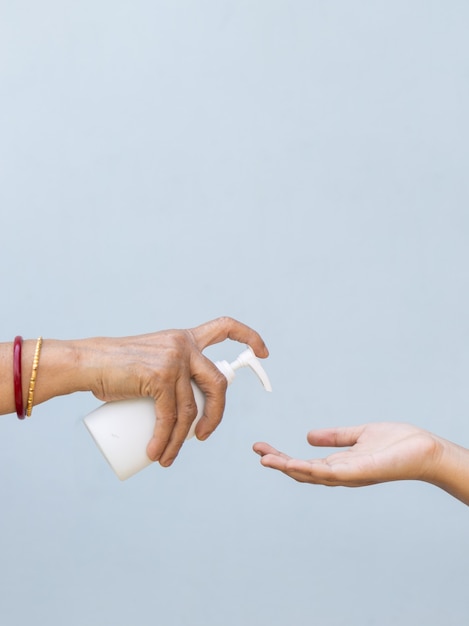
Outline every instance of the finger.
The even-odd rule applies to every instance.
[[[154,461],[158,461],[166,447],[170,438],[173,429],[177,420],[177,409],[176,398],[174,390],[171,386],[165,386],[159,393],[155,401],[155,409],[156,419],[153,437],[150,441],[147,447],[147,454],[150,459]]]
[[[310,462],[296,459],[284,454],[268,453],[262,457],[261,462],[263,466],[279,470],[290,475],[293,471],[294,473],[303,472],[309,472]]]
[[[206,440],[216,428],[221,421],[225,406],[227,384],[227,380],[225,377],[212,362],[200,353],[195,353],[192,357],[191,361],[192,369],[192,376],[195,382],[205,396],[203,414],[198,423],[195,430],[195,435],[200,440]]]
[[[359,463],[343,461],[339,462],[333,455],[324,459],[319,459],[308,462],[302,462],[309,464],[309,469],[304,465],[301,467],[292,467],[293,471],[301,469],[302,473],[305,478],[302,482],[309,482],[313,484],[320,484],[328,486],[335,486],[356,487],[375,484],[376,480],[365,471],[364,472]],[[309,470],[309,476],[305,476]]]
[[[323,459],[303,460],[290,458],[285,459],[274,455],[266,455],[261,460],[261,464],[265,466],[279,471],[298,482],[330,486],[356,486],[370,483],[359,480],[352,468],[348,468],[346,464],[339,466],[330,466],[327,459]]]
[[[201,351],[208,346],[229,339],[249,345],[257,356],[261,358],[267,357],[269,353],[267,348],[261,336],[254,330],[248,326],[230,317],[220,317],[192,329],[191,332],[197,346]]]
[[[361,425],[362,426],[345,427],[311,430],[307,435],[307,439],[310,444],[315,446],[332,447],[340,447],[351,446],[355,444],[363,432],[365,426]]]
[[[290,457],[282,452],[276,449],[271,445],[264,442],[258,442],[253,445],[254,451],[261,456],[264,456],[268,454],[276,455],[284,458],[289,459]]]
[[[179,452],[187,436],[191,426],[197,414],[197,408],[191,384],[187,378],[183,377],[176,382],[176,397],[177,419],[172,429],[166,446],[161,454],[159,461],[162,466],[167,467],[172,464]]]
[[[153,461],[158,461],[165,450],[177,421],[178,415],[176,396],[176,392],[174,383],[168,383],[163,386],[158,387],[155,398],[155,414],[156,416],[155,427],[153,431],[153,437],[150,441],[147,447],[147,455]]]

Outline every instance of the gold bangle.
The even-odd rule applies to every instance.
[[[43,340],[41,336],[37,340],[35,352],[33,360],[32,371],[29,386],[27,400],[27,406],[26,413],[27,417],[30,417],[32,412],[35,386],[40,354]]]

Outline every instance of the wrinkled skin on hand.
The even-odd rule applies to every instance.
[[[102,401],[118,400],[145,396],[154,398],[156,419],[154,435],[147,448],[148,457],[166,467],[172,464],[179,451],[197,414],[197,409],[190,381],[194,380],[206,396],[204,413],[196,428],[196,436],[202,440],[206,439],[215,429],[221,421],[225,405],[226,379],[212,362],[201,353],[207,346],[229,339],[249,345],[259,358],[268,357],[268,351],[261,337],[257,332],[240,322],[228,317],[221,317],[191,329],[159,331],[155,333],[118,339],[102,338],[94,340],[92,360],[99,372],[90,390]]]

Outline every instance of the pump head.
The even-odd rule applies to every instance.
[[[217,361],[216,365],[225,376],[229,384],[232,382],[235,376],[235,371],[243,367],[248,367],[256,374],[266,391],[272,391],[271,384],[266,373],[252,349],[248,346],[233,362],[229,363],[226,361]]]

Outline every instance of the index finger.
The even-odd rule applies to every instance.
[[[208,346],[229,339],[234,340],[249,345],[257,356],[261,358],[266,358],[269,354],[268,350],[260,334],[248,326],[230,317],[219,317],[194,328],[190,331],[199,350],[201,351]]]
[[[364,426],[352,426],[348,427],[327,428],[311,430],[307,435],[307,439],[310,444],[314,446],[333,447],[342,447],[351,446],[355,444],[364,430]]]

